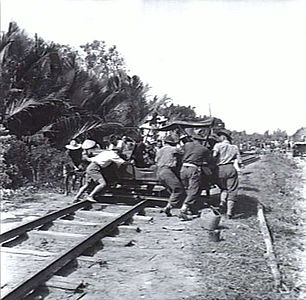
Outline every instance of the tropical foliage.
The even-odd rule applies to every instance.
[[[0,38],[0,123],[4,124],[13,138],[10,144],[5,141],[0,141],[2,149],[6,148],[2,156],[5,179],[0,179],[6,185],[17,186],[26,181],[32,181],[42,180],[43,176],[42,170],[47,170],[49,161],[58,161],[57,157],[64,152],[59,153],[49,145],[60,149],[72,138],[84,138],[93,136],[98,140],[109,134],[118,132],[122,133],[126,125],[135,127],[148,112],[145,93],[148,89],[137,76],[129,76],[125,70],[124,62],[115,47],[107,48],[104,42],[95,41],[82,46],[78,52],[68,46],[45,42],[42,38],[36,36],[31,38],[14,23],[11,23],[7,32],[2,34]],[[19,182],[15,180],[18,176],[23,179]],[[26,157],[22,157],[18,153],[22,153]]]
[[[102,128],[102,124],[116,120],[120,111],[124,110],[125,114],[120,116],[120,123],[136,126],[140,120],[147,113],[146,108],[145,95],[147,88],[137,76],[130,76],[125,72],[124,61],[120,56],[115,47],[106,48],[105,42],[94,41],[81,47],[84,51],[83,55],[67,46],[46,42],[36,35],[34,39],[28,37],[15,23],[11,23],[8,32],[1,36],[0,47],[0,62],[1,68],[0,77],[1,81],[0,88],[1,101],[0,106],[1,119],[9,130],[19,137],[33,135],[41,130],[48,133],[48,138],[56,145],[59,141],[59,131],[61,136],[61,145],[78,133],[78,129],[82,129],[80,133],[85,134],[84,129],[92,130]]]
[[[45,41],[37,35],[30,37],[13,22],[9,26],[8,31],[1,34],[0,39],[0,125],[4,125],[9,131],[10,143],[0,140],[2,163],[0,167],[3,175],[0,179],[0,184],[15,187],[27,182],[39,182],[47,179],[49,173],[55,178],[59,178],[63,154],[63,146],[71,139],[95,138],[100,143],[105,136],[115,133],[123,134],[124,131],[134,134],[135,130],[149,115],[162,114],[170,120],[177,119],[188,120],[197,119],[194,108],[176,105],[172,105],[172,100],[168,96],[150,98],[148,94],[149,88],[138,76],[128,74],[123,59],[115,46],[108,47],[104,41],[94,41],[81,46],[77,51],[69,46]]]

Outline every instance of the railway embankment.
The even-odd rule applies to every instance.
[[[220,242],[210,241],[206,230],[202,228],[203,220],[199,218],[184,223],[176,217],[179,211],[174,211],[174,216],[168,219],[157,207],[146,209],[146,214],[151,221],[136,223],[138,230],[124,231],[109,242],[105,241],[105,247],[88,259],[81,259],[78,269],[74,266],[53,278],[53,287],[57,286],[56,282],[65,279],[70,285],[74,282],[82,283],[82,291],[68,290],[63,293],[63,288],[49,293],[44,290],[43,299],[78,299],[90,300],[97,299],[163,299],[167,300],[182,299],[232,300],[237,299],[254,300],[258,299],[283,300],[303,299],[305,291],[305,275],[302,271],[305,261],[305,226],[306,216],[304,183],[305,177],[305,162],[297,158],[292,158],[284,154],[275,153],[262,156],[260,160],[245,167],[240,174],[240,186],[235,218],[230,220],[222,217],[220,225]],[[58,193],[44,192],[36,192],[32,194],[10,196],[2,201],[1,211],[2,220],[1,233],[19,224],[70,204],[73,198]],[[257,209],[259,201],[263,206],[265,217],[271,236],[278,270],[281,276],[281,286],[275,288],[275,279],[271,270],[265,242],[259,224]],[[38,239],[32,245],[23,243],[16,246],[20,255],[35,251],[51,255],[54,250],[47,242],[40,243]],[[16,273],[21,265],[17,264],[8,266],[8,270]],[[33,260],[39,266],[38,254]],[[60,230],[66,223],[56,224]],[[27,268],[26,260],[23,260],[22,268]],[[31,268],[31,259],[26,256],[29,264]],[[111,205],[112,212],[117,208]],[[92,219],[86,222],[98,222]],[[10,253],[12,261],[14,255]]]

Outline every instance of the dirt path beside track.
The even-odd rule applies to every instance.
[[[298,235],[297,238],[300,238],[301,244],[299,247],[297,247],[295,255],[298,262],[298,269],[299,269],[297,277],[296,288],[299,292],[299,299],[302,300],[306,299],[306,160],[299,160],[298,165],[302,171],[301,182],[301,198],[297,205],[298,209],[301,214],[300,227],[298,231]]]
[[[202,228],[202,220],[198,219],[188,222],[181,222],[177,217],[167,218],[157,210],[150,210],[146,213],[153,217],[153,222],[141,225],[141,231],[134,236],[132,247],[104,248],[102,255],[106,263],[102,266],[97,264],[87,270],[87,273],[71,273],[69,276],[100,285],[99,291],[89,291],[82,299],[87,300],[119,299],[190,300],[202,299],[209,300],[294,300],[305,295],[305,275],[302,271],[301,261],[306,261],[305,254],[306,239],[305,234],[306,219],[305,194],[303,196],[303,176],[306,169],[305,162],[291,158],[283,154],[268,154],[259,161],[243,169],[240,179],[240,187],[235,219],[229,220],[221,219],[221,241],[216,243],[208,240],[207,232]],[[25,199],[19,198],[9,199],[2,203],[2,215],[11,217],[6,219],[2,217],[2,222],[6,227],[14,221],[14,217],[21,218],[45,213],[53,207],[64,206],[73,198],[53,193],[36,193]],[[285,289],[280,291],[274,289],[274,282],[265,257],[265,245],[258,225],[256,205],[259,200],[265,205],[266,216],[274,241],[274,245]]]

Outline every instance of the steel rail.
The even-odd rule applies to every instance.
[[[251,155],[247,157],[244,157],[242,158],[242,162],[245,164],[250,164],[260,159],[260,158],[259,156]]]
[[[57,272],[71,261],[82,254],[86,250],[115,229],[119,225],[126,221],[139,211],[145,208],[145,207],[152,202],[149,200],[144,200],[137,204],[114,220],[96,231],[89,236],[83,239],[79,244],[65,252],[64,254],[60,255],[54,259],[49,263],[42,269],[26,279],[11,291],[10,291],[1,298],[3,300],[12,300],[21,299],[26,296],[40,285],[44,283],[50,278]],[[151,200],[155,202],[157,200]]]
[[[168,198],[164,197],[160,197],[145,195],[129,194],[115,193],[107,192],[100,196],[100,200],[104,199],[103,200],[102,203],[118,203],[118,199],[126,202],[129,201],[135,204],[141,202],[139,201],[147,200],[149,201],[147,205],[147,207],[152,206],[158,206],[162,207],[166,205],[168,202]],[[116,198],[116,202],[110,200],[112,200],[113,199]]]
[[[12,229],[5,232],[0,235],[0,244],[20,235],[21,235],[37,227],[41,226],[58,218],[72,213],[80,209],[81,208],[89,206],[91,202],[90,202],[86,200],[69,206],[65,208],[46,215],[37,219]]]

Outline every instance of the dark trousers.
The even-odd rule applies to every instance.
[[[163,167],[159,169],[157,173],[157,177],[161,184],[168,190],[170,194],[169,203],[172,207],[176,207],[180,205],[180,204],[184,199],[186,194],[183,186],[181,181],[177,176],[171,169],[167,167]]]
[[[201,193],[202,188],[201,181],[201,168],[194,167],[190,166],[182,166],[180,174],[183,185],[185,188],[187,195],[187,196],[184,202],[188,207],[193,206],[197,201]]]

